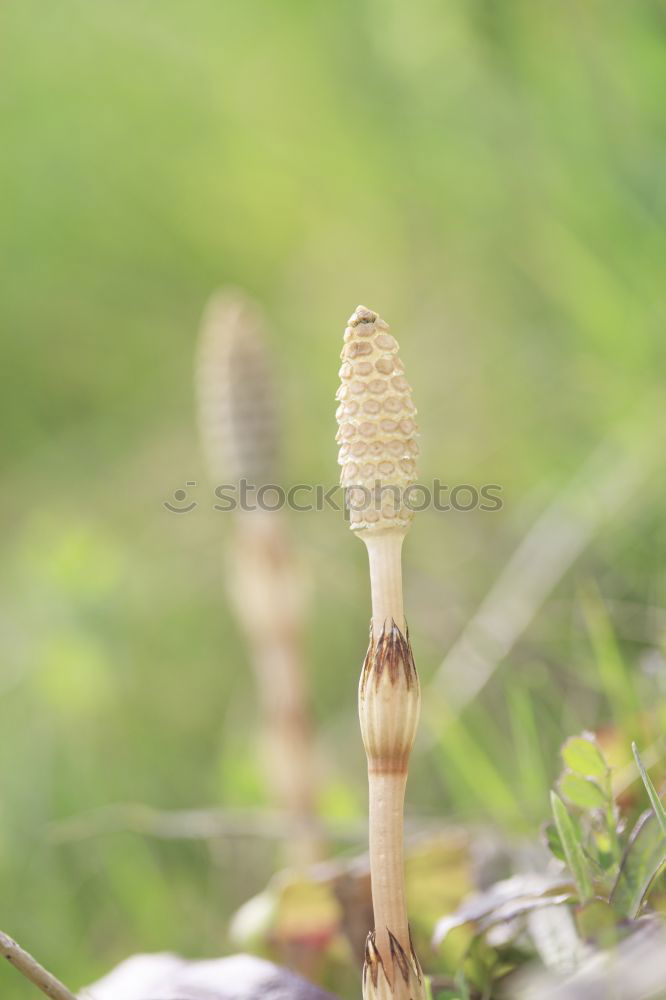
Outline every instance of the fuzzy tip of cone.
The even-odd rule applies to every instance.
[[[410,939],[409,955],[407,954],[393,934],[389,931],[391,967],[388,975],[375,942],[375,933],[371,932],[366,940],[365,962],[363,972],[363,1000],[425,1000],[426,996],[424,977]]]
[[[359,305],[350,318],[345,330],[340,375],[337,440],[340,446],[338,460],[341,467],[341,483],[345,490],[351,528],[357,531],[374,532],[407,528],[414,513],[405,502],[405,491],[416,481],[416,457],[419,451],[412,390],[404,375],[404,366],[398,355],[398,343],[389,332],[388,324],[374,311]]]

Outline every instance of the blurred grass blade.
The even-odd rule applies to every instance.
[[[451,780],[451,763],[457,773],[457,783],[464,785],[462,799],[469,801],[470,792],[489,815],[506,820],[515,820],[521,813],[515,794],[501,773],[496,767],[493,760],[470,732],[465,721],[460,719],[453,721],[448,717],[443,720],[443,730],[440,737],[446,766],[446,779]]]
[[[642,780],[647,792],[656,817],[665,838],[666,838],[666,810],[644,766],[639,754],[636,744],[632,742],[632,749]]]
[[[631,834],[622,859],[619,872],[610,897],[610,902],[620,915],[634,919],[638,916],[643,903],[656,879],[666,863],[666,851],[663,834],[654,812],[650,810],[640,817]]]
[[[438,717],[445,702],[452,718],[477,696],[524,632],[556,585],[603,525],[637,493],[655,465],[662,460],[664,430],[663,409],[660,397],[655,395],[627,421],[619,423],[591,454],[571,480],[543,511],[519,543],[478,609],[442,662],[429,684],[423,703],[425,720],[437,730]]]
[[[471,1000],[471,996],[467,980],[463,972],[461,971],[455,975],[455,983],[456,987],[459,992],[459,1000]]]
[[[551,805],[555,822],[570,871],[573,877],[581,899],[583,902],[593,897],[593,889],[587,865],[570,816],[563,802],[555,792],[551,792]]]
[[[521,684],[507,681],[507,697],[512,737],[520,780],[520,788],[524,790],[526,803],[537,816],[542,817],[543,807],[550,784],[544,766],[542,754],[542,741],[540,737],[533,699],[529,691]]]
[[[634,735],[640,710],[640,703],[631,671],[619,647],[608,613],[598,589],[595,584],[590,584],[581,591],[580,603],[595,657],[599,677],[614,719],[620,721],[627,735]]]

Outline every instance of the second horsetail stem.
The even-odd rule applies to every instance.
[[[256,691],[261,713],[261,750],[270,794],[290,819],[291,830],[286,845],[288,863],[302,867],[320,858],[324,851],[316,813],[317,780],[316,755],[309,703],[304,646],[304,584],[299,562],[290,540],[284,516],[280,511],[238,509],[230,522],[226,540],[229,595],[246,639],[256,679]],[[197,355],[196,384],[200,433],[212,482],[217,486],[244,481],[259,486],[276,482],[280,462],[274,364],[263,333],[267,324],[261,309],[242,292],[231,289],[215,293],[205,311]]]
[[[364,540],[368,551],[372,607],[369,647],[363,665],[359,687],[359,720],[368,763],[370,860],[375,928],[368,938],[363,979],[364,1000],[421,1000],[425,995],[422,972],[411,943],[405,897],[403,830],[404,797],[410,756],[420,713],[420,690],[403,609],[401,549],[412,515],[405,493],[415,481],[418,449],[414,407],[396,342],[384,321],[374,312],[360,305],[352,315],[345,330],[340,373],[338,420],[339,463],[351,528]]]

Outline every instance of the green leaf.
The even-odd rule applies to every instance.
[[[619,938],[618,915],[611,905],[604,900],[598,898],[591,900],[576,908],[575,913],[575,920],[577,929],[582,940],[604,949],[608,949],[614,946]]]
[[[619,867],[620,857],[620,850],[617,844],[617,837],[614,838],[608,828],[608,820],[603,829],[594,829],[590,831],[590,841],[587,848],[588,852],[593,852],[599,866],[602,872],[607,872],[614,868],[616,872]]]
[[[586,901],[593,896],[592,884],[585,858],[570,816],[562,800],[555,792],[551,792],[551,804],[553,815],[565,855],[567,863],[575,882],[581,901]]]
[[[605,778],[609,769],[601,752],[593,737],[589,736],[579,736],[568,739],[561,748],[561,755],[567,767],[575,773],[588,777]]]
[[[607,807],[607,799],[604,793],[595,782],[567,770],[561,777],[558,783],[559,791],[568,802],[583,809],[598,809]]]
[[[651,804],[665,838],[666,836],[666,811],[646,770],[640,757],[636,744],[632,742],[632,750],[642,779],[648,794]]]
[[[638,916],[643,903],[652,885],[666,863],[666,848],[664,844],[664,836],[654,813],[650,810],[644,813],[637,822],[631,834],[621,862],[620,869],[610,897],[611,903],[620,915],[634,919]]]
[[[547,823],[543,829],[543,835],[546,841],[546,845],[554,857],[560,861],[565,862],[566,858],[560,837],[557,828],[554,823]]]

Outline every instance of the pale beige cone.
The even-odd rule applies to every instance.
[[[414,406],[396,341],[388,331],[388,325],[374,312],[359,305],[346,327],[337,416],[341,483],[345,488],[351,526],[360,536],[368,549],[372,604],[370,641],[359,684],[359,719],[368,762],[369,790],[369,845],[375,930],[368,937],[363,978],[363,1000],[421,1000],[425,995],[423,976],[410,939],[405,892],[403,830],[404,798],[409,760],[420,715],[420,689],[403,610],[401,555],[403,539],[413,516],[408,504],[409,488],[415,481],[418,448]]]
[[[398,355],[398,345],[385,322],[374,312],[360,305],[351,317],[345,331],[340,372],[341,383],[336,396],[340,403],[337,412],[341,483],[347,491],[353,530],[380,531],[389,528],[407,528],[414,514],[403,502],[404,491],[415,481],[416,460],[419,450],[411,388],[404,375],[404,366]],[[360,510],[370,493],[373,503]]]

